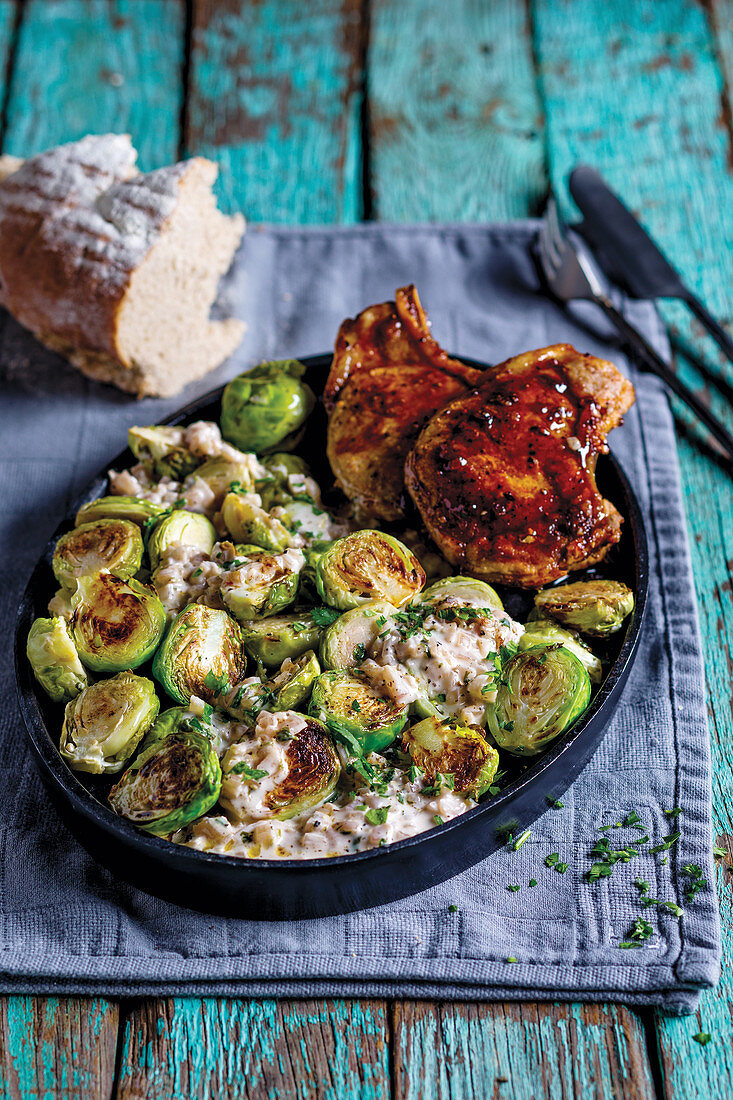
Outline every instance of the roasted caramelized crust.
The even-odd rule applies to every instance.
[[[600,496],[595,483],[596,456],[607,451],[606,435],[634,402],[634,389],[613,364],[577,352],[571,345],[562,344],[519,355],[485,373],[481,385],[452,401],[426,424],[406,460],[405,483],[421,514],[427,530],[450,562],[480,579],[535,588],[599,560],[620,537],[621,517],[612,504]]]
[[[329,414],[328,455],[335,476],[361,519],[376,518],[393,521],[403,516],[404,487],[403,472],[405,458],[427,418],[453,398],[465,393],[483,377],[480,372],[448,356],[434,340],[414,285],[396,290],[395,301],[368,307],[355,318],[344,321],[337,336],[335,352],[324,395]]]

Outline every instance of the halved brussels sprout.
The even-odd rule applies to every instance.
[[[306,496],[299,496],[284,503],[282,521],[290,531],[309,541],[323,542],[330,540],[332,524],[332,517],[323,509],[317,506],[313,500]]]
[[[106,571],[124,580],[136,574],[141,567],[143,550],[143,543],[139,525],[128,520],[106,519],[79,525],[62,536],[57,542],[52,559],[52,568],[58,582],[72,589],[79,577]]]
[[[576,633],[559,626],[556,622],[548,619],[534,619],[526,624],[525,631],[518,644],[519,651],[524,651],[535,646],[559,644],[563,645],[571,651],[584,666],[592,683],[597,684],[602,681],[602,662]]]
[[[301,477],[311,477],[311,472],[308,464],[300,455],[284,452],[276,452],[263,457],[262,463],[270,473],[280,478],[287,484],[290,477],[294,475]]]
[[[154,742],[142,752],[112,788],[108,797],[115,812],[145,831],[160,836],[167,836],[206,813],[217,801],[221,786],[221,769],[215,747],[206,736],[196,730],[180,728],[177,732]]]
[[[161,477],[166,476],[176,481],[183,481],[185,477],[201,464],[201,459],[192,454],[184,445],[184,429],[180,427],[155,425],[146,427],[131,427],[128,432],[128,447],[149,473]]]
[[[186,486],[192,485],[195,479],[204,481],[209,487],[214,495],[213,508],[220,509],[225,496],[233,484],[246,492],[254,492],[255,482],[260,466],[254,454],[239,460],[220,455],[206,461],[193,472],[186,481]]]
[[[618,631],[622,626],[625,619],[634,609],[634,594],[628,586],[620,582],[605,580],[575,582],[539,591],[534,598],[535,606],[542,615],[555,619],[564,625],[589,635],[603,637]]]
[[[198,604],[190,604],[179,613],[173,621],[155,655],[152,668],[153,674],[171,698],[186,705],[194,695],[209,702],[213,702],[241,679],[245,671],[245,661],[239,624],[225,611]]]
[[[56,702],[67,701],[76,697],[87,686],[87,674],[79,659],[76,647],[64,618],[56,616],[52,618],[37,618],[33,623],[28,634],[26,653],[36,679],[44,691]]]
[[[159,702],[152,682],[129,671],[124,671],[109,679],[99,681],[89,686],[66,706],[60,741],[60,753],[73,770],[96,774],[119,772],[131,757],[143,737],[155,720],[159,709]]]
[[[451,599],[464,606],[492,609],[500,611],[504,610],[501,599],[492,587],[487,583],[477,579],[463,576],[449,576],[434,582],[421,593],[420,602],[433,605],[438,605],[447,599]]]
[[[156,523],[148,540],[147,548],[151,571],[157,568],[161,556],[167,548],[175,543],[196,547],[209,556],[216,541],[216,532],[212,524],[204,515],[183,510],[176,510],[161,519]]]
[[[348,669],[357,667],[365,660],[368,647],[375,641],[385,622],[396,610],[391,604],[381,600],[370,600],[344,613],[324,630],[320,644],[320,655],[323,666],[327,669]]]
[[[314,651],[310,649],[295,660],[287,659],[283,662],[278,673],[267,682],[266,687],[273,693],[272,711],[296,710],[306,702],[310,696],[314,682],[321,673],[320,665]]]
[[[245,648],[254,659],[267,666],[278,666],[287,658],[294,659],[318,646],[322,628],[315,623],[309,609],[243,622],[241,626]]]
[[[291,533],[279,520],[240,494],[232,492],[225,497],[222,506],[222,517],[228,530],[236,541],[249,543],[273,552],[281,552],[292,544]]]
[[[328,733],[322,724],[312,717],[300,714],[306,726],[294,734],[285,725],[281,734],[274,734],[286,744],[285,755],[289,771],[284,780],[265,795],[265,806],[271,817],[282,820],[290,819],[308,810],[314,809],[329,799],[336,788],[341,772],[339,757]],[[254,777],[236,769],[241,760],[239,746],[233,745],[223,759],[223,768],[225,779],[221,800],[223,807],[234,809],[238,788],[254,786],[267,777]]]
[[[140,742],[140,748],[141,752],[146,750],[154,743],[165,739],[178,730],[182,723],[184,715],[188,713],[185,706],[176,706],[160,712]]]
[[[240,449],[258,452],[277,449],[288,450],[297,442],[299,432],[316,403],[314,394],[302,380],[305,368],[297,359],[265,362],[233,379],[226,387],[223,394],[220,421],[223,437]]]
[[[515,654],[502,668],[495,702],[487,707],[488,728],[500,748],[519,756],[535,755],[568,729],[587,707],[591,693],[590,680],[585,668],[569,649],[562,646],[537,646]]]
[[[355,757],[381,751],[391,744],[406,724],[408,712],[407,706],[400,706],[387,697],[380,694],[362,674],[356,671],[331,671],[321,674],[314,683],[309,710],[310,714],[325,723],[335,739],[345,744]]]
[[[384,599],[395,607],[399,607],[413,599],[425,584],[425,574],[417,559],[407,547],[392,536],[373,530],[361,530],[337,540],[318,558],[316,565],[316,584],[324,602],[341,609],[346,610],[373,599]]]
[[[225,604],[240,621],[248,621],[260,616],[266,617],[275,614],[293,602],[297,594],[299,582],[299,576],[305,560],[300,550],[289,550],[281,554],[273,554],[263,551],[249,553],[243,565],[228,571],[221,583],[220,594]]]
[[[403,742],[414,763],[424,770],[429,780],[434,781],[438,775],[453,777],[453,789],[476,800],[488,791],[492,783],[498,767],[499,755],[496,749],[488,743],[476,727],[457,726],[436,717],[428,717],[403,732]]]
[[[132,579],[122,580],[107,573],[80,577],[71,600],[73,611],[70,623],[70,629],[82,663],[92,670],[100,672],[114,672],[137,667],[150,657],[157,647],[165,629],[166,611],[154,590]]]
[[[142,527],[166,510],[165,506],[139,497],[110,495],[98,498],[82,506],[77,513],[75,521],[75,527],[106,519],[127,520]]]

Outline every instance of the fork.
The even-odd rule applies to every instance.
[[[555,298],[564,304],[574,300],[589,300],[598,305],[631,346],[643,364],[660,377],[671,391],[675,393],[701,420],[726,453],[729,463],[733,463],[733,436],[692,391],[682,381],[639,331],[616,308],[606,293],[592,261],[588,255],[576,248],[560,218],[555,200],[550,197],[538,234],[537,248],[541,272],[548,289]]]

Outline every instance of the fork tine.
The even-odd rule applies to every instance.
[[[567,247],[563,230],[560,221],[557,203],[553,196],[550,196],[546,210],[546,217],[548,228],[559,262],[561,261]]]
[[[549,282],[551,281],[560,263],[560,257],[554,244],[545,215],[541,222],[538,235],[538,250],[544,273]]]

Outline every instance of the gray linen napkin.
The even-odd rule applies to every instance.
[[[519,852],[502,851],[440,887],[391,905],[329,919],[268,924],[204,916],[157,900],[116,881],[90,859],[59,822],[38,781],[14,702],[10,623],[30,568],[65,508],[99,467],[123,447],[128,425],[153,422],[183,401],[136,401],[85,380],[7,319],[2,332],[4,395],[0,412],[0,478],[3,569],[0,743],[0,991],[130,994],[319,995],[596,1000],[662,1005],[676,1013],[694,1009],[700,989],[715,983],[720,962],[717,908],[711,885],[687,905],[685,863],[697,863],[712,884],[709,761],[701,660],[671,417],[661,386],[626,363],[610,338],[592,337],[539,293],[528,249],[536,226],[524,223],[504,226],[390,227],[379,225],[315,230],[254,228],[247,236],[223,295],[250,327],[233,360],[183,395],[186,401],[264,357],[302,356],[330,349],[340,320],[391,296],[397,286],[416,281],[441,344],[456,353],[491,361],[559,340],[610,357],[632,375],[639,401],[611,441],[639,496],[648,527],[651,555],[650,606],[639,657],[612,725],[592,762],[563,799],[564,809],[547,810]],[[584,880],[598,828],[636,810],[655,842],[674,828],[664,811],[681,805],[681,840],[665,854],[640,856],[593,885]],[[628,312],[661,351],[667,344],[653,307],[629,303]],[[651,896],[684,905],[684,917],[641,907],[636,877],[649,881]],[[634,951],[618,948],[638,916],[651,920],[655,934]],[[557,850],[570,867],[564,876],[545,866],[545,855]]]

